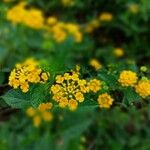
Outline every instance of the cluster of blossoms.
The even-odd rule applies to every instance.
[[[38,65],[38,62],[35,60],[31,58],[28,59],[24,61],[24,62],[20,64],[16,64],[15,68],[14,68],[10,74],[9,79],[9,85],[13,87],[15,89],[19,88],[20,86],[20,89],[24,92],[28,92],[29,88],[29,83],[42,83],[47,81],[49,77],[49,73],[43,72],[42,71]]]
[[[42,12],[38,9],[33,8],[29,9],[26,9],[26,4],[27,6],[26,2],[20,2],[20,3],[13,7],[9,10],[8,9],[7,15],[7,19],[13,23],[14,24],[22,23],[23,24],[32,28],[39,29],[43,28],[44,24],[44,20]]]
[[[47,20],[47,24],[46,29],[51,33],[52,33],[54,39],[58,42],[63,42],[69,35],[74,37],[75,41],[77,42],[81,42],[82,40],[82,34],[80,30],[80,26],[78,24],[72,23],[68,23],[57,21],[59,20],[55,17],[49,17]]]
[[[118,80],[122,86],[127,87],[134,87],[136,92],[143,98],[145,98],[149,96],[150,96],[150,80],[146,79],[144,79],[146,80],[142,79],[138,81],[138,77],[136,73],[132,71],[128,70],[125,70],[121,72],[120,75],[119,80]]]
[[[110,107],[113,103],[114,100],[113,99],[108,93],[104,93],[100,95],[99,95],[98,99],[98,103],[100,108],[110,108]]]
[[[60,107],[64,108],[64,107],[68,106],[70,110],[74,110],[77,108],[78,104],[84,101],[84,94],[89,92],[91,91],[95,93],[101,89],[101,83],[99,80],[95,79],[89,81],[89,82],[83,79],[80,79],[79,76],[80,76],[79,72],[80,68],[78,66],[76,70],[77,71],[73,71],[70,73],[65,73],[63,76],[61,75],[56,76],[56,84],[55,84],[51,87],[50,92],[52,92],[53,96],[53,99],[57,102],[58,102]]]
[[[118,80],[122,86],[126,87],[130,86],[133,87],[137,82],[138,78],[136,73],[132,71],[128,70],[123,70],[125,71],[122,71],[119,77],[119,80]]]
[[[51,104],[53,103],[41,103],[38,107],[38,108],[29,107],[26,112],[26,113],[29,117],[33,118],[33,123],[35,127],[39,127],[42,121],[42,120],[46,122],[50,122],[53,118],[53,116],[51,112],[49,111],[51,110],[53,105]]]
[[[140,94],[139,95],[143,98],[147,98],[146,97],[150,96],[150,80],[140,80],[135,87],[136,92]]]
[[[34,8],[26,8],[27,3],[25,2],[21,2],[7,11],[7,19],[13,23],[14,24],[23,24],[31,28],[37,29],[41,29],[47,31],[52,34],[52,37],[58,42],[62,42],[69,36],[73,36],[75,40],[75,42],[81,42],[82,40],[82,34],[80,30],[80,26],[78,24],[72,23],[67,23],[59,21],[58,21],[56,17],[53,17],[45,18],[41,10]]]

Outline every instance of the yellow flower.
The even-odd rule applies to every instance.
[[[13,23],[15,24],[17,23],[21,23],[26,25],[32,28],[36,29],[40,29],[44,27],[44,19],[43,15],[41,11],[37,9],[27,9],[25,8],[26,4],[26,2],[20,2],[20,3],[13,7],[9,10],[8,9],[7,15],[7,19]]]
[[[68,104],[69,109],[72,111],[76,110],[78,105],[77,101],[75,100],[70,100]]]
[[[105,12],[103,13],[99,16],[100,21],[111,21],[113,19],[113,15],[111,13]]]
[[[116,48],[114,51],[114,55],[117,57],[122,57],[124,54],[124,50],[121,48]]]
[[[94,70],[99,70],[102,66],[98,60],[96,59],[91,59],[90,61],[90,65],[96,69]]]
[[[64,29],[68,31],[68,33],[72,35],[75,39],[76,42],[81,42],[82,40],[82,32],[81,34],[79,25],[71,23],[67,23],[66,25],[65,23]]]
[[[9,79],[9,85],[15,89],[20,87],[22,91],[26,93],[27,91],[28,93],[29,87],[29,83],[40,83],[44,81],[45,83],[48,79],[49,75],[49,73],[45,73],[39,68],[38,63],[37,61],[32,58],[30,58],[24,61],[24,62],[20,64],[16,64],[15,68],[14,68],[10,74]]]
[[[50,25],[54,25],[58,22],[57,18],[52,16],[53,17],[49,17],[47,20],[47,24]]]
[[[56,83],[63,83],[64,79],[65,78],[60,75],[59,74],[56,78]]]
[[[6,16],[8,20],[12,22],[13,24],[22,23],[24,19],[24,18],[26,15],[26,10],[25,12],[24,8],[26,5],[26,3],[24,2],[20,2],[20,3],[9,10],[8,9],[7,15],[8,16]]]
[[[48,122],[52,120],[53,116],[52,114],[46,111],[45,110],[42,114],[42,117],[44,121]]]
[[[41,103],[38,107],[38,108],[29,107],[26,112],[27,116],[31,117],[33,120],[33,124],[35,127],[39,127],[42,122],[43,121],[48,122],[52,120],[53,118],[53,116],[51,112],[50,111],[52,108],[52,103]]]
[[[53,34],[53,38],[59,43],[63,42],[67,37],[67,36],[66,32],[62,29],[60,25],[56,25],[52,27],[51,31]]]
[[[84,93],[87,93],[88,91],[87,84],[86,80],[83,80],[79,78],[79,66],[78,68],[77,66],[76,71],[71,71],[71,73],[66,73],[62,76],[60,75],[56,76],[56,84],[55,84],[51,87],[50,92],[52,92],[53,96],[53,99],[57,102],[58,102],[60,107],[63,108],[67,107],[68,106],[70,110],[75,110],[77,108],[78,102],[83,102],[84,100]]]
[[[41,75],[41,79],[45,82],[48,80],[50,75],[48,74],[50,73],[46,73],[44,71]]]
[[[31,108],[28,108],[26,112],[29,117],[33,117],[35,114],[36,113],[34,108],[30,107]]]
[[[77,92],[75,95],[76,100],[80,101],[78,102],[83,102],[84,100],[84,96],[81,92]]]
[[[126,70],[125,70],[121,72],[118,80],[121,85],[126,87],[129,86],[133,87],[137,82],[137,80],[138,78],[136,73],[132,71]]]
[[[88,82],[88,86],[89,90],[95,93],[99,91],[100,89],[101,91],[102,86],[101,88],[101,84],[100,80],[94,79],[93,79]]]
[[[23,93],[24,91],[24,93],[28,92],[29,88],[29,84],[26,82],[22,82],[24,83],[20,83],[20,87]]]
[[[110,108],[111,104],[112,106],[114,99],[113,101],[113,97],[112,99],[111,97],[108,93],[104,93],[104,94],[99,95],[98,99],[98,103],[100,108]]]
[[[46,110],[51,109],[53,105],[51,104],[53,103],[41,103],[38,107],[38,109],[42,112]]]
[[[41,117],[37,116],[36,115],[33,119],[33,123],[35,127],[39,127],[41,123]]]
[[[27,11],[25,18],[24,16],[24,21],[23,21],[25,25],[26,25],[32,28],[37,29],[42,29],[44,26],[44,19],[43,15],[41,11],[37,9],[33,9],[33,8],[29,10],[25,10]]]
[[[143,98],[145,98],[149,96],[150,96],[150,80],[140,80],[136,86],[135,87],[136,92]]]

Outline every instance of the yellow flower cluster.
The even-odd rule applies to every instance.
[[[10,74],[9,79],[9,85],[13,87],[15,89],[19,88],[20,87],[23,92],[28,92],[29,88],[29,83],[40,83],[45,82],[47,81],[49,77],[49,73],[43,72],[42,71],[38,66],[38,62],[32,58],[30,58],[24,61],[24,62],[20,64],[16,64],[15,68],[14,68]]]
[[[20,3],[13,7],[9,10],[8,9],[7,15],[7,19],[13,23],[15,24],[20,23],[25,24],[25,25],[35,29],[39,29],[43,28],[44,24],[44,18],[42,12],[38,9],[33,8],[29,9],[27,9],[25,8],[26,4],[26,2],[20,2]]]
[[[96,59],[92,59],[90,61],[90,65],[96,70],[100,70],[98,69],[102,68],[102,66],[98,60]]]
[[[100,95],[99,95],[98,99],[98,103],[100,108],[110,108],[110,107],[113,103],[114,100],[113,99],[108,93],[104,93]]]
[[[27,5],[26,2],[21,2],[7,11],[7,19],[13,23],[14,24],[22,23],[23,24],[29,27],[36,29],[42,29],[51,33],[52,33],[53,38],[58,42],[62,42],[69,36],[73,36],[76,42],[81,42],[82,40],[82,34],[80,30],[80,26],[74,23],[71,23],[59,22],[56,17],[50,17],[46,19],[45,19],[43,14],[41,10],[33,8],[27,9],[26,6]]]
[[[149,96],[150,96],[150,80],[140,80],[135,87],[136,92],[143,98],[145,98]]]
[[[57,18],[53,17],[49,17],[47,20],[47,22],[46,29],[51,33],[52,33],[54,39],[58,42],[62,42],[69,36],[73,36],[76,42],[81,42],[82,40],[82,34],[80,30],[80,26],[76,24],[72,23],[67,23],[58,21]]]
[[[33,118],[33,123],[35,127],[39,127],[42,121],[42,120],[46,122],[50,122],[52,120],[53,116],[51,112],[50,111],[52,108],[52,103],[41,103],[38,107],[38,108],[29,107],[26,112],[26,113],[29,117]]]
[[[64,107],[68,106],[70,110],[74,110],[77,109],[78,103],[80,103],[84,101],[84,94],[89,92],[90,91],[96,92],[101,89],[101,85],[99,80],[94,79],[89,82],[88,82],[85,80],[79,78],[79,68],[77,68],[76,71],[72,71],[71,73],[65,73],[63,76],[61,75],[56,76],[56,84],[52,86],[50,90],[53,94],[53,99],[58,102],[60,107],[64,108]]]
[[[127,87],[129,86],[133,87],[137,82],[138,78],[136,73],[132,71],[129,70],[125,70],[120,73],[119,80],[118,80],[121,85]]]

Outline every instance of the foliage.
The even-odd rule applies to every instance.
[[[150,4],[149,0],[113,0],[115,1],[103,0],[99,1],[89,0],[84,1],[78,0],[7,0],[2,0],[0,3],[0,108],[0,150],[12,150],[16,149],[23,150],[31,149],[36,150],[46,150],[50,149],[55,150],[88,150],[92,149],[97,150],[102,149],[123,150],[125,149],[150,150],[149,139],[150,134],[149,129],[150,114],[149,110],[150,92],[150,44],[149,46],[150,32],[149,26],[150,20]],[[24,63],[30,58],[34,59],[35,66],[30,62],[25,67]],[[47,107],[52,104],[52,109]],[[49,115],[54,115],[50,120]]]

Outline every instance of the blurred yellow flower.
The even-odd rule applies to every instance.
[[[92,59],[90,61],[90,65],[96,70],[100,70],[98,69],[102,68],[102,66],[100,62],[96,59]]]
[[[34,8],[30,9],[26,9],[25,6],[26,6],[26,2],[20,2],[20,3],[13,7],[9,10],[8,9],[7,15],[7,19],[13,23],[15,24],[20,23],[24,24],[32,28],[37,29],[42,29],[44,26],[44,18],[42,12],[39,10]]]
[[[23,20],[23,23],[28,26],[35,29],[42,29],[44,26],[44,18],[42,12],[40,10],[32,8],[33,9],[26,10],[26,15]]]
[[[114,49],[114,55],[117,57],[122,57],[124,54],[124,50],[121,48],[118,48]]]
[[[108,12],[103,12],[105,13],[100,14],[99,19],[101,21],[111,21],[113,19],[113,15],[112,14]]]
[[[58,21],[56,17],[52,16],[47,19],[47,24],[50,25],[55,25]]]
[[[150,80],[140,80],[136,86],[135,87],[136,92],[143,98],[145,98],[149,96],[150,96]]]
[[[38,108],[29,107],[26,111],[27,116],[31,117],[33,119],[33,123],[35,127],[39,127],[41,125],[42,121],[49,122],[53,119],[53,116],[51,112],[50,111],[52,108],[52,103],[41,103],[38,107]]]

